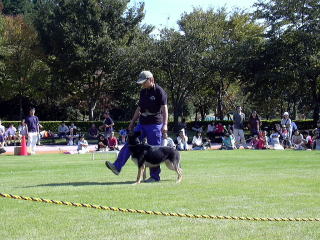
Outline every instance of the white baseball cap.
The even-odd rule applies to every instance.
[[[138,84],[142,84],[147,80],[150,78],[153,78],[153,74],[149,71],[142,71],[139,75],[139,79],[137,81]]]
[[[284,112],[283,115],[284,116],[289,116],[289,113],[288,112]]]

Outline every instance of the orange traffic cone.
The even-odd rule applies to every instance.
[[[27,151],[26,140],[25,136],[22,136],[21,147],[20,155],[24,156],[28,155]]]

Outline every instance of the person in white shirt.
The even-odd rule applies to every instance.
[[[58,134],[59,138],[63,138],[66,137],[67,133],[68,135],[69,129],[68,127],[63,121],[61,125],[59,125],[58,130]]]
[[[169,135],[165,132],[164,134],[163,132],[162,146],[167,146],[172,148],[176,148],[176,146],[173,140],[171,140],[173,139],[167,136]]]
[[[87,153],[88,151],[88,142],[83,138],[85,137],[81,135],[79,140],[78,142],[78,146],[77,150],[79,154]]]
[[[180,130],[179,135],[177,138],[177,149],[181,151],[188,150],[189,150],[188,143],[188,137],[185,135],[183,130]]]
[[[270,149],[279,150],[284,150],[284,148],[280,143],[280,134],[274,130],[272,130],[272,132],[270,136]]]
[[[196,134],[197,135],[193,137],[192,144],[192,149],[195,150],[204,150],[203,142],[202,139],[201,132],[197,132]]]
[[[20,138],[23,136],[27,136],[27,127],[24,119],[23,119],[18,127],[18,134]]]
[[[6,130],[5,137],[7,140],[9,145],[11,142],[12,140],[15,143],[16,138],[17,140],[17,134],[16,136],[17,131],[13,124],[10,124],[8,129]]]

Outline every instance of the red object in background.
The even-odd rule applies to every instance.
[[[27,151],[26,140],[25,136],[22,136],[21,147],[20,155],[23,156],[24,156],[28,155]]]

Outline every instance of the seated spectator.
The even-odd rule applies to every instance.
[[[97,151],[106,151],[108,147],[108,140],[103,136],[105,135],[99,135],[98,140],[98,146]]]
[[[221,123],[217,123],[215,126],[215,135],[218,136],[224,136],[225,130],[225,128],[223,124]]]
[[[202,133],[203,131],[203,129],[200,123],[198,122],[200,121],[195,121],[194,126],[193,125],[192,130],[194,130],[194,131]]]
[[[188,135],[187,134],[186,130],[187,132],[187,126],[186,121],[183,117],[181,120],[182,121],[178,123],[178,135],[182,129],[184,131],[184,135]]]
[[[220,150],[232,150],[236,149],[235,142],[235,138],[232,133],[231,130],[230,132],[226,132],[222,138],[222,144]]]
[[[310,135],[309,131],[305,131],[302,133],[305,143],[305,145],[306,149],[310,150],[313,149],[313,136],[312,132]]]
[[[88,134],[91,139],[97,139],[98,137],[99,132],[98,129],[95,124],[92,124],[88,131]]]
[[[203,142],[202,139],[201,132],[197,132],[195,136],[193,137],[192,144],[192,149],[195,150],[204,150]]]
[[[67,125],[63,122],[62,122],[60,126],[59,124],[58,131],[58,137],[61,138],[66,138],[66,136],[69,132],[69,129]]]
[[[27,136],[27,126],[24,119],[23,119],[18,127],[18,133],[19,137],[22,136]]]
[[[189,150],[188,143],[188,138],[185,134],[183,130],[180,130],[179,135],[177,138],[177,149],[181,151],[185,151]]]
[[[289,137],[289,132],[286,126],[287,125],[282,125],[281,133],[282,141],[282,145],[284,148],[288,148],[290,147],[290,143],[291,141],[289,139],[290,135]]]
[[[10,124],[8,129],[6,130],[5,135],[5,139],[7,140],[7,144],[9,145],[14,144],[14,145],[16,144],[16,140],[18,139],[17,135],[17,131],[13,124]]]
[[[118,143],[117,139],[114,135],[114,132],[111,132],[111,134],[109,138],[108,139],[108,146],[110,151],[114,151],[115,150],[119,151]]]
[[[313,141],[313,149],[318,150],[320,150],[320,130],[316,129],[314,132]]]
[[[125,141],[126,143],[128,133],[126,129],[121,129],[119,132],[120,138],[120,142],[121,144],[125,144]]]
[[[214,121],[212,121],[212,122],[208,124],[207,129],[207,137],[212,141],[214,141],[215,134],[216,128],[214,124]]]
[[[74,123],[71,123],[71,124],[69,128],[69,132],[71,128],[72,129],[73,129],[77,131],[79,131],[81,130],[77,127],[76,127]]]
[[[279,150],[284,150],[284,149],[280,142],[280,135],[277,131],[273,130],[271,130],[270,141],[270,149]]]
[[[78,142],[78,146],[77,150],[79,154],[87,153],[88,151],[88,143],[85,139],[83,135],[81,135]]]
[[[163,146],[167,146],[172,148],[176,148],[176,146],[173,140],[172,141],[172,137],[171,139],[166,132],[164,134],[163,132],[162,138],[163,136],[162,143],[161,145]]]
[[[269,148],[268,144],[269,140],[267,135],[267,131],[262,130],[262,131],[259,132],[259,149],[265,149]]]
[[[67,145],[77,145],[76,142],[79,136],[77,133],[77,129],[72,127],[69,128],[69,133],[70,134],[66,135],[67,141]]]
[[[250,144],[253,150],[254,149],[259,149],[259,138],[257,134],[254,134],[250,142]]]
[[[305,144],[305,139],[304,139],[302,134],[298,131],[300,130],[296,130],[295,129],[294,134],[292,137],[292,143],[295,150],[304,150],[306,149]]]

